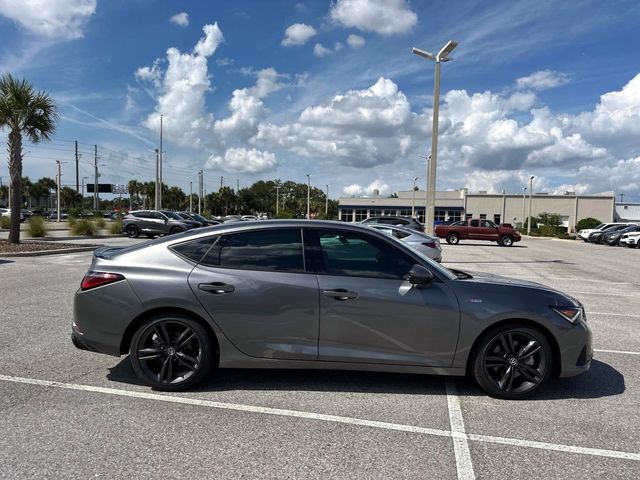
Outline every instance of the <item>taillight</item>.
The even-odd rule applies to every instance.
[[[119,281],[125,279],[125,277],[119,274],[113,273],[101,272],[89,271],[82,280],[81,285],[81,290],[83,291],[102,286]]]
[[[437,246],[436,242],[422,242],[422,245],[426,246],[430,248],[437,248]]]

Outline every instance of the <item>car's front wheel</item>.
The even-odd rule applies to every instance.
[[[479,386],[492,396],[507,399],[519,399],[531,396],[541,388],[551,375],[553,358],[551,348],[547,339],[539,330],[522,325],[511,324],[502,326],[487,333],[480,340],[472,361],[472,373]]]
[[[502,246],[509,247],[513,245],[514,241],[513,237],[509,236],[510,235],[505,235],[500,239],[499,244]]]
[[[187,316],[175,315],[155,317],[140,327],[133,336],[130,348],[130,357],[134,370],[143,381],[155,389],[162,390],[182,390],[190,388],[202,380],[208,373],[213,365],[214,351],[214,346],[206,330],[197,322]]]

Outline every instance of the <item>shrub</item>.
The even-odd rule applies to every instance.
[[[27,231],[31,237],[43,237],[47,234],[47,229],[43,218],[39,216],[32,216],[29,220]]]
[[[94,221],[95,221],[95,224],[98,229],[102,229],[106,228],[106,220],[102,217],[96,217]]]
[[[123,223],[121,220],[115,220],[110,224],[109,229],[110,233],[113,234],[120,234],[122,233],[122,229]]]
[[[68,211],[69,218],[78,218],[82,217],[82,210],[79,208],[70,208]]]
[[[576,231],[579,231],[585,229],[592,229],[596,227],[602,223],[601,221],[595,218],[591,217],[587,217],[582,219],[577,222],[576,227]]]
[[[10,227],[10,217],[8,216],[4,216],[0,217],[0,227],[3,229],[9,229]]]
[[[542,224],[546,226],[557,227],[561,226],[561,217],[559,214],[555,214],[544,212],[539,215],[537,219],[537,223]]]
[[[548,236],[546,237],[556,236],[558,232],[558,228],[556,226],[548,225],[541,225],[538,230],[540,236]]]
[[[74,227],[78,220],[76,217],[69,217],[68,219],[69,227],[72,228]]]
[[[91,221],[86,219],[77,220],[71,228],[71,232],[73,235],[90,236],[94,236],[97,232],[95,224]]]

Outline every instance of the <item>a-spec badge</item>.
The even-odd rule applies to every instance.
[[[483,301],[482,299],[470,298],[465,301],[468,303],[482,303]]]

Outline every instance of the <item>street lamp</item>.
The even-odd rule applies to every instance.
[[[325,220],[328,220],[328,204],[329,190],[329,186],[327,183],[326,188],[325,207]]]
[[[307,198],[307,211],[306,218],[309,219],[310,219],[310,176],[311,175],[307,174],[308,185]]]
[[[60,193],[61,187],[61,162],[58,160],[56,160],[57,166],[57,172],[58,172],[56,177],[57,183],[57,222],[61,222],[61,211],[60,207],[61,191]]]
[[[434,231],[435,198],[436,180],[437,154],[437,142],[439,107],[440,78],[441,62],[445,62],[453,60],[447,56],[457,47],[458,43],[450,39],[436,55],[414,47],[412,51],[414,54],[435,62],[434,93],[433,119],[432,130],[431,159],[427,173],[427,189],[425,219],[427,234],[433,235]]]
[[[412,218],[415,218],[415,200],[416,182],[419,177],[416,176],[413,180],[413,190],[412,205],[412,209],[411,214]]]
[[[525,216],[525,201],[527,188],[526,186],[522,188],[523,192],[522,201],[523,202],[522,205],[522,228],[524,228]]]
[[[532,183],[535,176],[531,175],[529,181],[529,213],[527,225],[527,235],[530,235],[531,226],[532,206]]]

